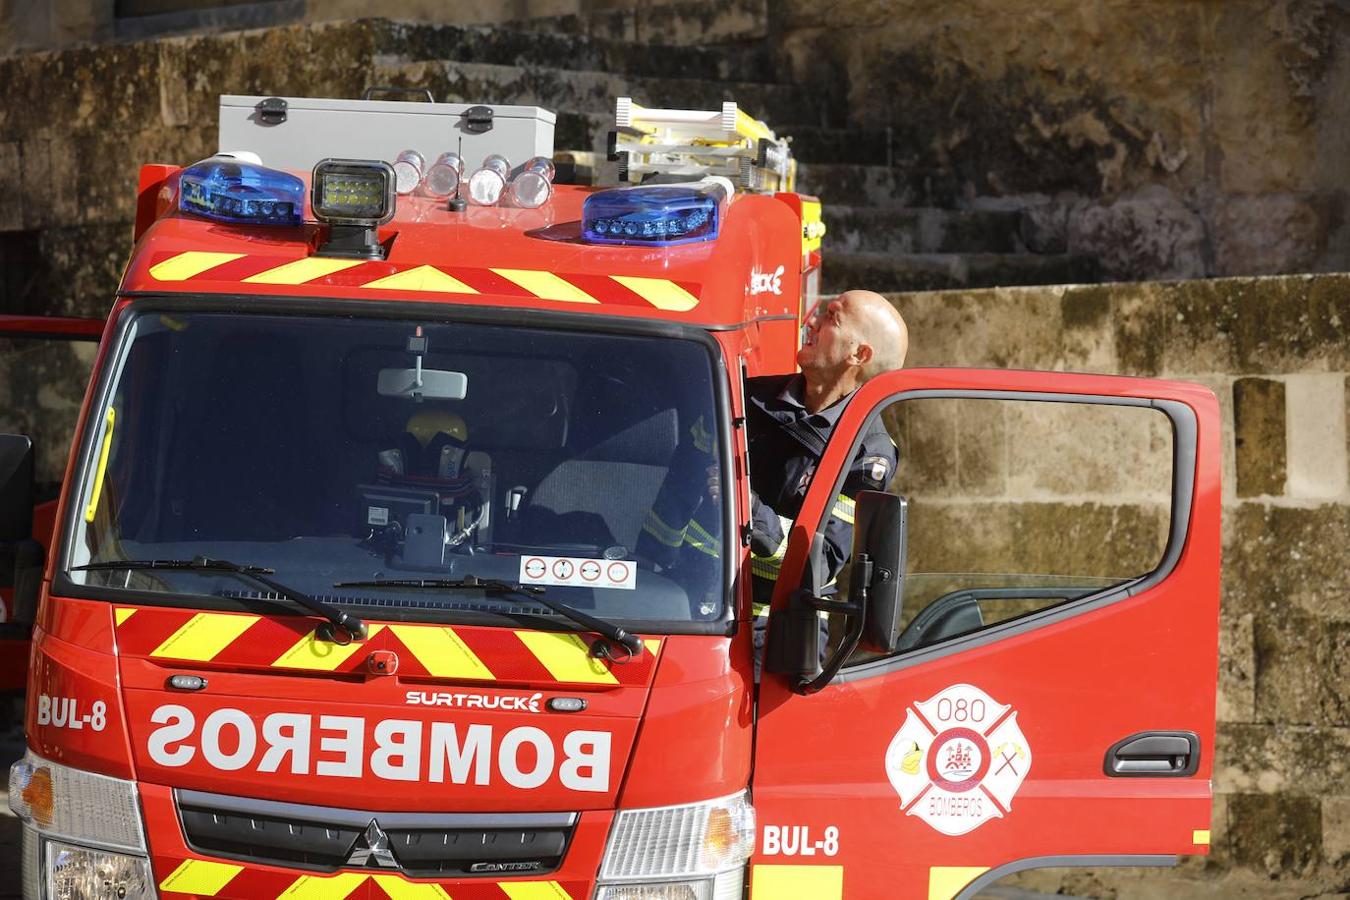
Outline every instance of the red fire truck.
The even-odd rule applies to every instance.
[[[1203,386],[1134,378],[1006,370],[906,369],[872,378],[842,409],[781,552],[760,560],[749,549],[745,378],[791,371],[818,285],[820,204],[795,192],[787,144],[741,111],[648,110],[622,101],[611,147],[618,187],[554,184],[551,113],[500,107],[223,97],[220,155],[191,166],[144,166],[136,245],[114,302],[72,455],[33,635],[25,757],[10,770],[9,802],[22,821],[25,898],[507,898],[511,900],[970,897],[1004,874],[1041,866],[1163,865],[1209,848],[1218,611],[1220,431],[1216,398]],[[905,556],[926,534],[896,493],[840,493],[866,428],[930,400],[997,405],[1012,419],[1049,423],[1046,440],[1086,441],[1116,411],[1153,417],[1146,443],[1167,446],[1158,556],[1115,577],[954,576],[924,594]],[[821,536],[830,516],[854,520],[852,555],[833,594]],[[776,567],[762,675],[756,661],[752,569]],[[1064,519],[1058,545],[1066,556],[1084,539],[1109,563],[1127,552],[1125,531],[1105,541]],[[691,521],[652,528],[659,497],[690,498]],[[898,430],[904,467],[922,463],[928,429]],[[1017,542],[1021,520],[1008,514],[969,529]],[[1059,412],[1088,409],[1097,425],[1074,432],[1060,426]],[[679,553],[659,561],[642,550],[647,533]],[[5,436],[0,452],[22,458],[24,441]]]

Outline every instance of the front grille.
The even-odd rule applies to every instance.
[[[491,814],[385,813],[294,804],[181,790],[175,792],[180,821],[188,846],[200,854],[251,862],[324,871],[347,867],[401,872],[412,877],[466,877],[548,873],[560,865],[577,820],[576,813],[513,813]]]

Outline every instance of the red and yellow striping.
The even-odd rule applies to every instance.
[[[319,639],[314,620],[168,608],[127,606],[114,608],[119,652],[123,655],[211,665],[351,674],[362,670],[371,651],[392,651],[399,656],[399,674],[474,681],[609,686],[647,684],[662,646],[661,638],[645,638],[643,653],[620,666],[592,656],[589,641],[576,633],[410,623],[370,624],[368,640],[342,645]]]
[[[311,257],[297,259],[225,252],[189,251],[154,255],[148,273],[153,280],[166,283],[205,282],[284,286],[326,286],[374,290],[469,295],[489,295],[534,299],[571,304],[623,306],[685,313],[699,306],[701,285],[661,278],[627,275],[600,275],[498,267],[438,266],[427,264],[405,265],[383,261]]]
[[[516,881],[477,881],[456,883],[414,882],[395,874],[348,871],[329,874],[294,874],[222,861],[189,858],[181,860],[158,858],[156,869],[170,871],[159,883],[159,889],[169,898],[188,897],[273,898],[279,900],[452,900],[582,900],[586,895],[587,884],[552,880]]]

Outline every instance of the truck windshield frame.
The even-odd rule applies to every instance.
[[[447,329],[460,328],[462,333],[491,334],[508,344],[514,331],[537,342],[589,348],[590,357],[578,356],[577,361],[594,360],[596,348],[611,340],[615,348],[628,346],[632,358],[640,348],[645,357],[664,347],[688,365],[690,360],[706,360],[706,385],[696,376],[693,387],[682,387],[688,409],[715,419],[710,431],[715,446],[705,448],[723,476],[722,503],[709,514],[720,523],[720,558],[714,559],[715,572],[709,570],[705,555],[702,570],[651,560],[640,542],[618,541],[607,547],[578,540],[575,545],[597,549],[596,554],[586,551],[545,553],[545,543],[522,543],[494,535],[502,547],[478,546],[472,554],[450,561],[457,548],[446,549],[444,566],[427,566],[419,554],[404,565],[410,534],[402,532],[395,552],[370,537],[385,530],[376,527],[363,537],[357,535],[365,523],[356,523],[349,540],[371,554],[370,566],[354,569],[346,556],[330,567],[329,560],[296,586],[365,619],[506,627],[519,626],[522,620],[546,629],[577,630],[577,625],[541,606],[452,591],[441,597],[430,591],[408,592],[408,598],[393,599],[386,590],[348,592],[332,589],[333,582],[373,577],[456,578],[468,575],[517,581],[510,554],[523,566],[526,545],[536,555],[633,562],[635,580],[627,588],[593,589],[547,583],[551,596],[631,631],[652,634],[732,634],[736,623],[735,567],[726,561],[736,559],[735,494],[725,483],[732,470],[730,392],[727,369],[720,345],[701,327],[665,322],[494,307],[471,307],[397,301],[381,302],[276,297],[124,293],[115,311],[116,325],[113,337],[97,371],[88,414],[79,434],[73,476],[70,480],[52,589],[54,595],[141,605],[155,605],[294,616],[302,614],[225,572],[213,580],[196,573],[177,578],[162,572],[78,571],[79,565],[134,556],[174,556],[199,553],[230,558],[242,564],[273,567],[292,584],[297,573],[283,571],[276,556],[264,553],[257,559],[248,550],[307,539],[317,541],[326,535],[289,534],[270,545],[256,540],[217,540],[212,550],[200,545],[212,543],[209,536],[176,540],[157,536],[147,547],[115,530],[101,535],[98,530],[123,521],[94,503],[97,522],[86,521],[98,481],[100,491],[112,481],[109,460],[117,451],[105,452],[106,419],[138,338],[137,323],[152,322],[159,333],[182,326],[183,319],[243,322],[239,317],[306,319],[312,322],[291,322],[299,329],[310,327],[334,332],[368,323],[357,344],[374,332],[387,337],[393,328],[413,339],[417,325],[424,325],[433,345],[425,357],[427,369],[435,369],[436,336],[445,354]],[[664,428],[662,435],[674,434],[679,444],[671,453],[672,458],[685,450],[690,414],[673,400],[658,413],[676,426]],[[446,494],[430,514],[446,513],[447,537],[455,532],[456,516]],[[90,547],[89,535],[118,543],[117,551],[97,551]],[[649,618],[636,614],[622,602],[639,604],[649,597],[653,612]],[[371,452],[370,469],[387,476],[385,454]],[[470,394],[478,387],[480,398],[495,379],[471,379]],[[179,406],[204,403],[210,397],[182,395],[176,402]],[[416,366],[415,343],[411,341],[398,352],[408,356],[409,368]],[[672,461],[659,476],[664,491],[677,467]],[[593,403],[580,411],[566,410],[576,420],[595,415]],[[581,458],[570,444],[559,457],[561,463]],[[666,395],[634,392],[632,396],[666,403]],[[363,516],[368,497],[358,491],[355,506]],[[169,509],[166,498],[157,498],[159,517]],[[503,520],[505,508],[492,505],[490,515]],[[574,523],[545,520],[554,531]],[[360,378],[362,387],[370,380],[370,395],[376,394],[375,379]],[[386,340],[379,352],[387,357],[394,353]],[[130,430],[132,414],[117,425]],[[340,418],[355,414],[340,404]],[[194,478],[209,478],[209,473],[193,470]],[[689,611],[682,616],[676,611],[682,602]],[[344,422],[333,419],[333,429],[341,429]],[[636,510],[623,511],[630,523]],[[469,424],[469,443],[472,450],[473,424]],[[348,378],[345,370],[329,380]],[[202,384],[214,384],[210,377],[200,377]],[[502,483],[497,482],[494,494],[501,495]],[[659,386],[655,379],[641,387]],[[530,484],[532,492],[543,480]],[[473,567],[460,564],[474,559]]]

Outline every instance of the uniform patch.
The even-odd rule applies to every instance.
[[[868,456],[863,459],[862,466],[866,478],[879,487],[884,487],[889,480],[890,470],[890,462],[885,456]]]

